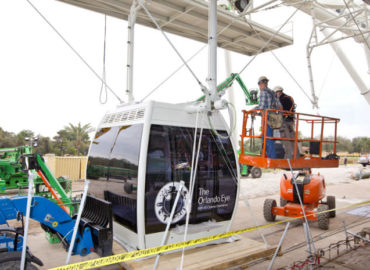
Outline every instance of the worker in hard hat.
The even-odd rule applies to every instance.
[[[259,105],[254,108],[257,109],[263,110],[270,109],[281,109],[280,107],[281,105],[274,91],[273,91],[269,88],[268,87],[268,83],[269,81],[267,77],[263,76],[261,76],[258,80],[258,84],[260,91],[259,101]],[[266,139],[266,153],[268,158],[276,158],[275,145],[275,144],[274,140],[270,139]],[[273,137],[273,129],[267,124],[266,136],[269,137]],[[263,141],[263,136],[262,139]]]
[[[274,91],[280,102],[282,106],[284,111],[287,111],[283,118],[283,123],[280,129],[280,134],[281,138],[285,138],[294,139],[295,137],[295,126],[294,122],[295,116],[294,111],[295,113],[295,106],[294,99],[290,96],[284,93],[283,87],[279,86],[275,86]],[[286,159],[294,159],[294,140],[282,140],[283,147],[285,152],[284,157]],[[298,144],[297,145],[297,157],[299,157]]]

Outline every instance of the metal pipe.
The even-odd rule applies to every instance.
[[[315,90],[314,85],[312,67],[311,60],[311,56],[312,48],[311,50],[308,43],[306,50],[306,55],[308,67],[309,75],[310,89],[311,87],[312,103],[314,108],[318,108],[318,99],[316,95],[315,94]],[[309,43],[310,43],[312,36],[311,37]]]
[[[88,180],[86,180],[84,186],[84,190],[83,195],[81,200],[79,209],[75,224],[71,240],[67,256],[66,263],[65,262],[66,265],[69,264],[72,253],[74,246],[77,234],[77,232],[79,229],[79,225],[84,207],[87,195],[88,188],[90,183]]]
[[[167,236],[172,222],[176,207],[177,207],[178,201],[180,197],[180,195],[185,183],[184,181],[180,181],[180,185],[173,205],[171,211],[169,219],[166,226],[165,232],[162,238],[161,246],[165,245],[167,241]],[[161,254],[160,252],[159,254],[157,254],[155,263],[153,267],[153,270],[156,270],[158,266],[159,261]]]
[[[136,1],[134,0],[131,5],[130,12],[128,19],[128,30],[127,51],[127,81],[126,83],[127,87],[126,92],[128,99],[128,103],[134,103],[133,88],[133,75],[134,69],[133,71],[134,65],[134,40],[135,34],[134,32],[137,14],[137,10],[141,7],[140,6],[136,7]]]
[[[225,59],[225,64],[226,74],[228,75],[232,73],[231,68],[231,59],[230,52],[227,50],[226,49],[224,53]],[[228,91],[228,99],[230,103],[234,105],[235,108],[236,106],[236,102],[234,93],[234,89],[232,85],[231,86]],[[232,141],[236,148],[238,145],[238,132],[236,132],[234,131],[236,130],[232,131],[232,135],[231,137]],[[237,120],[237,118],[234,119],[235,123],[234,122],[235,127],[238,127]],[[230,123],[230,129],[231,131],[233,128],[231,125],[233,123]]]
[[[272,266],[277,255],[286,236],[288,228],[289,228],[290,224],[290,222],[288,222],[286,226],[282,236],[276,249],[268,267],[268,270],[271,270],[272,268]]]
[[[297,193],[299,201],[303,214],[306,226],[307,226],[307,229],[308,235],[310,239],[306,238],[306,240],[310,245],[311,243],[314,251],[314,253],[316,253],[316,249],[310,233],[309,224],[308,226],[308,221],[304,207],[302,198],[300,195],[300,194],[296,181],[296,177],[293,172],[290,161],[288,158],[287,160],[292,176],[293,183]],[[311,253],[310,255],[312,255]]]
[[[363,237],[357,234],[353,233],[349,231],[347,231],[347,233],[355,237],[359,238],[364,241],[368,243],[370,243],[370,240]]]
[[[366,44],[362,45],[364,46],[364,50],[365,50],[366,57],[368,68],[368,69],[367,73],[370,74],[370,51],[367,45]]]
[[[307,224],[304,221],[303,226],[305,235],[306,241],[307,239],[306,245],[307,243],[307,250],[309,255],[313,254],[312,253],[310,240],[308,232]]]
[[[370,106],[370,91],[363,80],[361,78],[352,64],[342,50],[339,44],[332,42],[330,44],[333,49],[341,62],[359,89],[361,93],[367,101]],[[323,29],[322,32],[325,36],[329,36],[329,32],[325,29]]]
[[[29,170],[28,171],[28,193],[26,211],[26,219],[24,231],[23,244],[22,249],[21,262],[20,269],[23,270],[25,269],[26,258],[27,246],[28,235],[29,223],[31,209],[31,205],[34,192],[33,181],[34,177],[33,173]],[[28,160],[26,157],[26,166],[28,170]]]
[[[208,55],[208,76],[207,80],[209,85],[210,95],[208,102],[208,109],[211,109],[211,103],[217,100],[217,0],[209,0],[209,10],[208,33],[208,48],[209,46]]]

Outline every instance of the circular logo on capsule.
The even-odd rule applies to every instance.
[[[180,182],[170,182],[162,187],[158,193],[155,200],[155,212],[156,216],[161,223],[167,224],[168,220],[170,217],[171,211],[174,204],[176,196],[180,186]],[[185,205],[188,195],[188,190],[184,185],[179,197],[171,224],[177,223],[179,221],[186,215],[186,210]]]

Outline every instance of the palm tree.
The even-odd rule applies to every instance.
[[[77,151],[77,155],[81,155],[81,148],[83,148],[83,146],[87,146],[89,142],[89,133],[93,131],[94,131],[94,129],[91,125],[90,123],[83,125],[82,126],[80,122],[76,125],[72,125],[74,124],[69,123],[69,126],[65,126],[65,128],[64,128],[68,135],[70,140],[71,140],[75,147]]]

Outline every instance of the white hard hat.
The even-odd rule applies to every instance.
[[[267,77],[265,76],[261,76],[260,78],[259,76],[258,82],[259,84],[259,82],[264,81],[268,82],[269,81]]]
[[[285,90],[280,86],[275,86],[273,90],[275,91],[273,92],[279,92],[279,91],[283,92]]]

